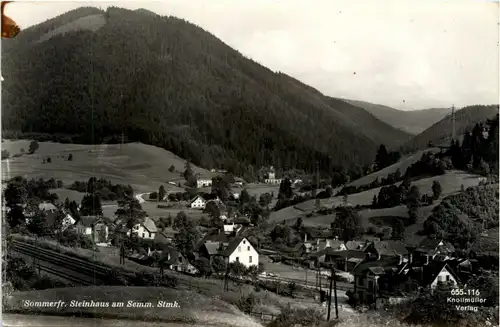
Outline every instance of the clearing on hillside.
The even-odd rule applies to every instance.
[[[12,157],[21,153],[21,148],[28,152],[30,141],[26,140],[18,140],[12,141],[6,140],[2,145],[2,149],[6,149],[10,154],[12,158],[2,161],[2,181],[19,175],[28,178],[42,178],[47,179],[52,177],[63,181],[66,186],[76,181],[87,181],[90,177],[105,178],[116,184],[130,184],[136,193],[156,191],[162,183],[166,187],[170,180],[181,180],[180,174],[184,169],[186,160],[175,155],[171,152],[157,147],[139,143],[129,143],[122,145],[115,144],[93,145],[67,144],[48,142],[39,142],[39,149],[33,154],[24,154],[18,157]],[[194,172],[210,178],[214,175],[208,170],[192,165]],[[51,163],[43,163],[43,158],[51,157]],[[172,173],[168,170],[172,164],[176,170]],[[67,160],[70,153],[73,157],[72,161]]]
[[[440,148],[428,148],[430,149],[422,150],[402,158],[396,163],[387,167],[383,169],[362,177],[348,184],[348,186],[359,186],[369,184],[375,180],[378,176],[379,179],[386,178],[389,174],[394,173],[399,169],[402,175],[404,175],[408,167],[410,166],[419,160],[425,152],[440,153]]]

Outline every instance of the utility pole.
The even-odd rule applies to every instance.
[[[334,295],[335,301],[335,308],[336,318],[337,320],[339,318],[338,311],[337,286],[336,285],[336,276],[334,268],[332,264],[331,269],[330,286],[328,296],[329,294],[328,302],[328,306],[327,321],[330,321],[331,304],[332,300],[332,282],[333,284]]]
[[[334,288],[335,306],[336,317],[337,321],[339,319],[338,308],[337,288],[336,279],[336,277],[335,270],[336,269],[332,268],[332,276],[334,284]]]
[[[328,295],[328,308],[327,317],[327,321],[330,321],[331,305],[332,296],[332,292],[333,274],[333,268],[331,269],[332,273],[332,276],[330,278],[330,283]]]

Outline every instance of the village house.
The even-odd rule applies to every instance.
[[[162,257],[162,261],[163,267],[167,269],[190,274],[196,274],[198,271],[175,247],[171,246],[167,246],[161,251],[160,256]]]
[[[414,257],[412,261],[421,263],[428,262],[436,259],[442,261],[451,259],[455,251],[454,247],[451,243],[443,241],[442,239],[437,239],[425,238],[418,246],[413,252]]]
[[[197,181],[197,188],[211,187],[212,185],[212,179],[206,178],[198,178]]]
[[[265,179],[265,183],[268,184],[275,184],[273,185],[280,184],[282,180],[283,179],[276,178],[276,174],[273,166],[271,166],[266,178]]]
[[[226,248],[224,250],[222,255],[226,258],[227,263],[231,263],[238,262],[242,264],[246,267],[254,266],[258,266],[259,262],[259,255],[255,247],[244,237],[238,236],[233,238]]]
[[[412,254],[408,256],[408,260],[404,261],[400,250],[392,255],[382,255],[377,258],[373,257],[366,259],[355,267],[353,273],[355,277],[354,291],[362,304],[376,304],[376,307],[390,303],[401,301],[410,293],[422,288],[428,288],[432,289],[441,283],[448,283],[456,285],[460,284],[460,279],[456,273],[447,262],[435,261],[429,261],[422,263],[414,262]]]
[[[330,239],[324,240],[316,239],[316,241],[314,242],[309,242],[303,243],[301,248],[300,249],[302,253],[314,253],[322,251],[330,247],[331,251],[342,251],[346,250],[346,246],[345,246],[344,242],[338,240]]]
[[[64,213],[65,215],[61,223],[61,231],[64,231],[71,227],[75,225],[76,221],[69,213]]]
[[[207,201],[200,195],[197,195],[190,203],[190,208],[195,209],[205,209]]]
[[[100,216],[83,216],[75,223],[75,231],[79,234],[89,236],[97,245],[104,246],[108,244],[109,238],[109,228],[110,222],[107,218]]]
[[[131,236],[130,235],[131,232],[137,235],[139,238],[144,239],[149,239],[154,240],[158,231],[158,230],[154,221],[150,217],[146,217],[143,222],[135,225],[132,229],[127,231],[127,236]]]
[[[365,241],[349,241],[345,243],[345,245],[347,250],[354,250],[363,251],[368,243]]]
[[[229,231],[229,227],[227,232],[219,232],[207,234],[200,243],[198,249],[198,256],[212,260],[214,256],[222,256],[227,263],[239,262],[243,264],[244,266],[249,267],[253,265],[258,265],[259,261],[259,254],[254,245],[251,244],[245,236],[238,235],[238,231]]]
[[[318,256],[316,266],[321,266],[323,263],[328,264],[332,264],[336,269],[347,272],[352,272],[358,264],[364,261],[366,257],[366,253],[362,251],[358,250],[354,250],[334,251],[330,249],[326,249],[322,255]]]
[[[328,229],[318,229],[320,228],[302,226],[299,232],[299,234],[304,243],[321,241],[325,241],[329,239],[334,239],[335,237],[334,232]]]
[[[368,257],[376,260],[380,260],[386,258],[401,258],[401,260],[406,261],[408,260],[409,251],[406,247],[401,241],[393,240],[388,240],[384,241],[375,241],[368,243],[364,251],[364,252],[368,254]]]

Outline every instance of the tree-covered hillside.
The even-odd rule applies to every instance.
[[[450,114],[421,133],[412,139],[403,146],[403,152],[410,152],[428,147],[430,141],[432,143],[436,146],[439,145],[444,145],[448,146],[450,143],[452,131],[452,116]],[[475,124],[495,117],[498,112],[498,105],[476,105],[472,106],[467,106],[455,112],[455,131],[457,138],[467,132],[471,132]]]
[[[241,173],[267,164],[286,169],[293,167],[312,171],[319,160],[321,170],[370,164],[380,143],[393,147],[408,138],[407,134],[395,129],[356,107],[331,100],[312,88],[301,83],[282,73],[275,73],[240,54],[206,31],[181,19],[153,15],[149,12],[109,8],[106,12],[93,8],[81,8],[21,32],[14,40],[2,40],[2,74],[3,130],[70,135],[73,142],[86,143],[116,142],[123,131],[128,141],[139,141],[163,147],[203,167],[224,167]],[[47,33],[78,18],[101,13],[107,22],[102,27],[73,30],[66,28],[64,34],[55,35],[45,41]]]
[[[415,135],[420,133],[442,119],[446,114],[450,112],[450,108],[436,108],[416,110],[399,110],[386,106],[362,101],[352,100],[343,100],[353,105],[364,109],[372,114],[379,119],[395,127]]]

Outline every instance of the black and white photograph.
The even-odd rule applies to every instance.
[[[499,195],[500,3],[493,0],[166,0],[156,1],[71,2],[23,1],[1,2],[1,262],[2,326],[74,327],[499,327]]]

